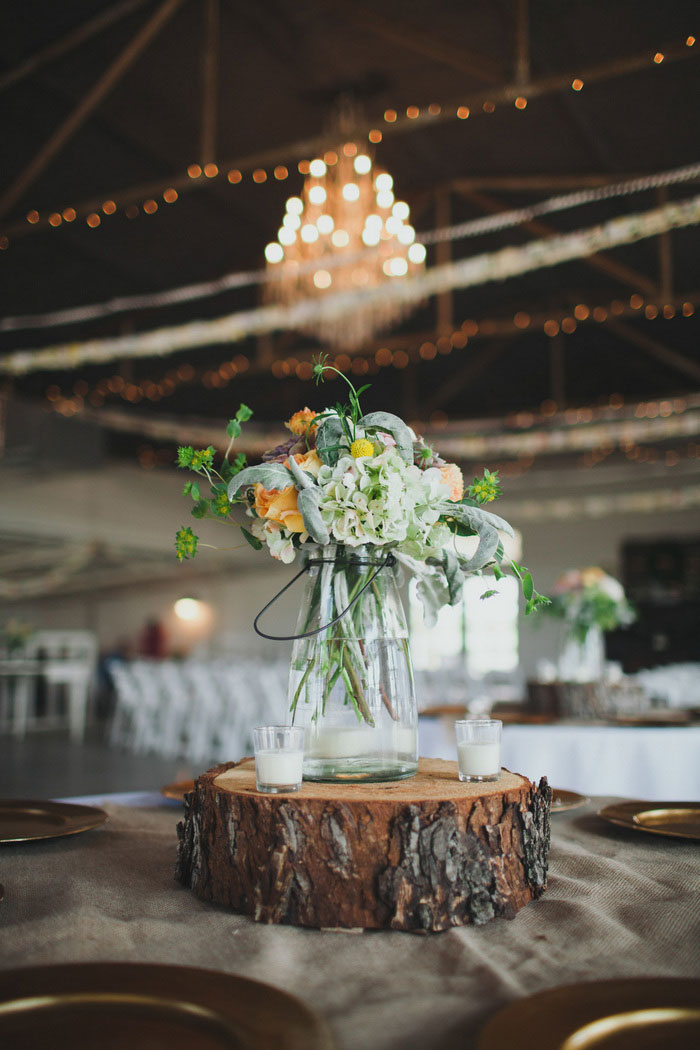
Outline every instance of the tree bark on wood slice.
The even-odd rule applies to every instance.
[[[417,776],[408,780],[373,784],[304,783],[299,793],[272,795],[257,793],[253,758],[216,767],[199,777],[186,800],[185,820],[178,826],[179,845],[176,877],[199,897],[253,916],[257,921],[325,928],[387,928],[425,932],[512,916],[546,889],[550,831],[551,789],[544,777],[537,788],[526,778],[503,769],[499,782],[479,784],[459,782],[455,762],[421,758]]]

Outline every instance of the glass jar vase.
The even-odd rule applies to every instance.
[[[292,723],[305,728],[304,779],[317,781],[385,781],[413,776],[417,770],[417,708],[407,625],[395,577],[393,557],[379,548],[349,548],[339,545],[312,548],[307,554],[307,578],[298,620],[290,670],[289,699]]]

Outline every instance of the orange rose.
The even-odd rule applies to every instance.
[[[293,434],[301,436],[307,433],[314,433],[316,429],[316,425],[310,426],[313,419],[317,416],[316,412],[307,407],[296,412],[285,425]]]
[[[313,449],[304,454],[298,454],[294,455],[295,462],[305,471],[311,474],[314,478],[318,478],[318,473],[322,465],[323,465],[315,449]],[[288,466],[289,460],[285,460],[285,466]]]
[[[281,490],[268,490],[258,483],[255,487],[255,511],[262,518],[277,522],[286,528],[291,532],[300,533],[304,531],[304,524],[302,516],[299,512],[297,502],[298,492],[293,484]]]
[[[457,502],[462,498],[464,491],[464,481],[462,473],[457,464],[449,463],[439,467],[442,477],[442,482],[449,487],[450,491],[449,500]]]

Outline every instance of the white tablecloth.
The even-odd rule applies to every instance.
[[[507,725],[503,727],[502,765],[535,781],[545,774],[551,785],[589,795],[609,795],[652,800],[675,800],[700,801],[700,727],[630,727],[560,724],[554,725]],[[425,757],[456,758],[453,721],[434,718],[421,718],[419,722],[420,754]]]

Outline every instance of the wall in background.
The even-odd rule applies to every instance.
[[[0,622],[12,616],[45,628],[70,627],[95,629],[102,649],[111,649],[124,639],[134,642],[147,621],[155,618],[164,625],[172,649],[184,653],[204,651],[204,633],[177,621],[172,610],[175,599],[191,593],[209,604],[212,614],[209,636],[214,652],[240,652],[284,659],[290,644],[265,642],[252,631],[253,616],[296,571],[246,547],[225,554],[201,550],[193,566],[173,566],[172,578],[78,595],[3,603]],[[148,472],[121,467],[38,478],[4,470],[0,475],[0,485],[13,496],[0,510],[0,532],[49,537],[66,536],[92,537],[170,554],[174,530],[190,520],[186,501],[180,497],[181,478],[170,473]],[[522,531],[524,562],[533,571],[538,589],[546,594],[564,569],[595,564],[619,576],[622,544],[627,540],[698,536],[700,525],[698,513],[690,510],[664,514],[620,515],[576,521],[520,524],[515,503],[504,500],[499,511]],[[530,677],[539,658],[555,659],[558,649],[559,625],[543,618],[538,626],[523,617],[521,621],[521,670]],[[294,628],[303,586],[302,580],[266,617],[267,631],[289,635]],[[237,544],[234,530],[225,531],[221,526],[196,523],[198,532],[211,543]]]

